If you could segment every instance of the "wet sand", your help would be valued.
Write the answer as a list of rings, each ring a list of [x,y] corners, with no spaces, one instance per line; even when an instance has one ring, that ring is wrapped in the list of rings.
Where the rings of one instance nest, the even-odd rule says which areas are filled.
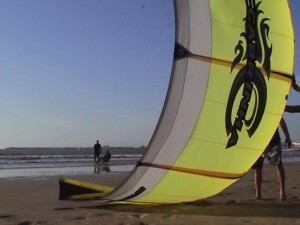
[[[263,174],[263,201],[253,201],[254,193],[254,171],[250,170],[243,178],[219,194],[203,201],[176,205],[160,206],[144,206],[132,205],[102,206],[96,201],[86,201],[82,202],[66,201],[59,201],[58,198],[59,187],[58,182],[58,176],[40,177],[13,179],[0,179],[0,192],[1,196],[0,205],[0,224],[11,225],[64,224],[64,225],[75,224],[101,224],[124,225],[128,224],[133,225],[153,225],[157,224],[176,225],[189,225],[196,224],[213,225],[226,224],[230,225],[253,224],[264,224],[281,225],[300,224],[300,163],[290,163],[285,164],[286,176],[286,186],[288,198],[286,202],[279,202],[279,186],[277,180],[275,168],[269,165],[265,166]],[[102,175],[96,174],[67,176],[69,178],[112,186],[118,185],[128,174],[128,172],[114,172]]]

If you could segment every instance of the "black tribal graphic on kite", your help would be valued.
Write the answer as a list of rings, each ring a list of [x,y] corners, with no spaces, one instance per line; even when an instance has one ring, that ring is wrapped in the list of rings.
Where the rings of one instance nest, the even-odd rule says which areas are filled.
[[[256,0],[245,0],[247,8],[247,13],[244,19],[245,23],[245,31],[240,36],[244,39],[239,41],[235,48],[235,52],[236,56],[232,64],[231,73],[236,66],[245,60],[246,65],[240,69],[235,78],[229,95],[225,118],[225,124],[228,138],[229,137],[226,148],[229,148],[237,144],[239,137],[237,132],[242,130],[243,124],[245,124],[249,138],[254,134],[260,123],[264,113],[267,99],[267,88],[265,79],[263,73],[266,73],[267,77],[270,78],[270,61],[272,50],[272,45],[268,46],[269,34],[270,29],[268,24],[269,18],[259,18],[264,15],[263,11],[259,9],[261,2],[256,3]],[[242,96],[233,124],[232,121],[232,115],[233,105],[238,93],[242,87]],[[254,106],[250,116],[247,116],[250,99],[254,97]],[[261,63],[263,70],[261,70],[256,67],[256,63]],[[246,50],[243,48],[246,44]]]

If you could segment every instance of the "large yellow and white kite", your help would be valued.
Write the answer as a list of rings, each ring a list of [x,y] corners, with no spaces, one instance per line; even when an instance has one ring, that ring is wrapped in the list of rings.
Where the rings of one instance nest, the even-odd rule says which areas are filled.
[[[114,189],[98,185],[89,184],[63,178],[60,179],[61,188],[60,199],[99,199],[104,202],[121,202],[151,204],[188,202],[207,198],[220,192],[243,176],[263,152],[277,127],[283,114],[290,88],[294,61],[294,35],[290,10],[288,0],[176,0],[174,4],[176,19],[176,40],[172,73],[165,103],[157,126],[145,153],[128,178],[120,185]]]

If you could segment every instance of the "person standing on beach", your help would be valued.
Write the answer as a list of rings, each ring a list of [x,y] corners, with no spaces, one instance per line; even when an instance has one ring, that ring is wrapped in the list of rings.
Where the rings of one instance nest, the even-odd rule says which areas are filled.
[[[280,186],[280,199],[281,201],[285,201],[287,197],[286,195],[285,184],[285,172],[282,161],[282,154],[281,141],[279,132],[278,128],[277,128],[272,138],[261,157],[256,161],[252,167],[252,169],[255,169],[255,185],[256,195],[254,199],[255,200],[262,200],[262,193],[261,189],[262,181],[262,170],[264,162],[266,156],[270,164],[275,166]],[[287,126],[283,118],[282,118],[280,122],[280,125],[282,130],[286,137],[285,142],[288,146],[288,148],[290,148],[292,144],[288,130]]]
[[[99,160],[100,155],[102,152],[102,148],[100,142],[99,144],[99,140],[97,140],[95,145],[94,146],[94,160],[96,164]]]

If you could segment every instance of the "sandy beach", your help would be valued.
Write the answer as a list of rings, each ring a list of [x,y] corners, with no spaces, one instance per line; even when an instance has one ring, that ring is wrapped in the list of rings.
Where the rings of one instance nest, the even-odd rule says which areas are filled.
[[[141,225],[154,225],[158,224],[175,225],[187,225],[198,224],[211,225],[225,224],[229,225],[242,224],[262,224],[283,225],[300,224],[300,163],[285,163],[286,175],[286,186],[288,197],[287,201],[283,203],[278,200],[279,195],[275,169],[271,165],[266,165],[264,169],[263,194],[264,201],[252,201],[254,194],[254,171],[250,170],[244,177],[221,193],[204,201],[190,203],[177,205],[159,206],[140,206],[134,205],[104,206],[100,206],[97,201],[76,202],[72,201],[59,201],[58,198],[59,187],[58,182],[58,176],[36,177],[13,179],[0,179],[0,191],[1,195],[0,206],[0,224],[9,225],[65,224],[63,225],[80,224]],[[119,184],[128,174],[128,172],[113,172],[101,176],[96,174],[67,176],[74,179],[113,186]]]

